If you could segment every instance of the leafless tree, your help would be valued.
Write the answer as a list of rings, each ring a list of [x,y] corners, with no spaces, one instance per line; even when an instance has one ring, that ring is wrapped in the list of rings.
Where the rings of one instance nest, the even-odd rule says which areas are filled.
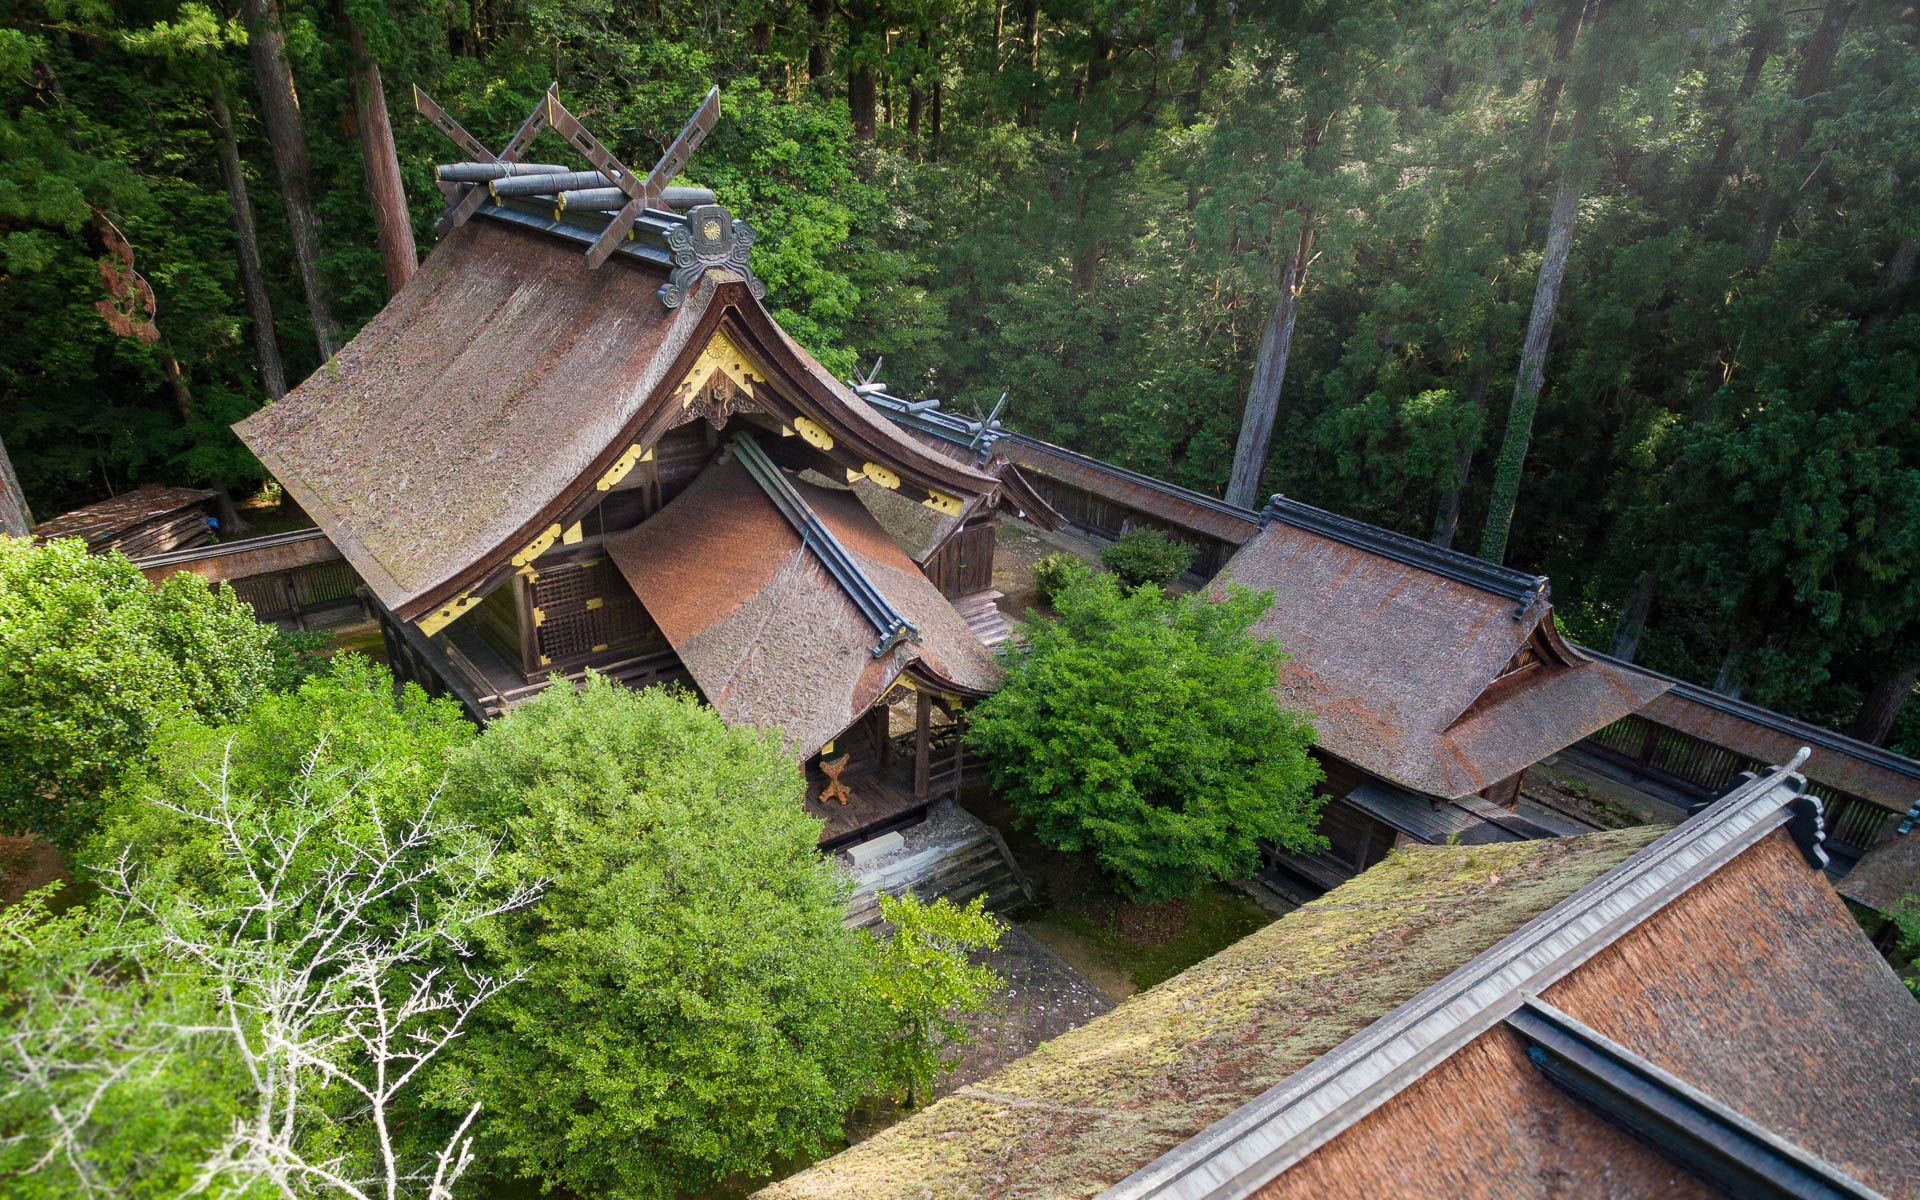
[[[289,795],[266,803],[237,793],[230,762],[224,759],[191,802],[155,801],[211,831],[230,867],[228,887],[215,898],[156,884],[127,855],[102,873],[102,895],[133,944],[116,950],[150,974],[174,973],[206,998],[201,1016],[120,1031],[127,1045],[92,1065],[97,1094],[114,1085],[111,1072],[144,1069],[176,1046],[211,1038],[242,1067],[249,1086],[245,1113],[203,1162],[194,1192],[218,1195],[265,1185],[285,1196],[447,1200],[470,1162],[477,1103],[438,1149],[411,1149],[392,1127],[399,1107],[431,1062],[456,1040],[479,1005],[519,977],[497,978],[470,969],[469,933],[474,923],[525,905],[538,896],[538,886],[506,884],[495,867],[495,843],[442,814],[437,792],[414,815],[395,819],[382,811],[377,767],[350,773],[324,766],[324,743],[306,758]],[[55,1039],[42,1038],[39,1049],[14,1047],[7,1067],[14,1083],[66,1069]],[[84,1154],[86,1116],[69,1101],[46,1124],[56,1131],[48,1156]],[[106,1030],[67,1038],[72,1046],[94,1045]],[[327,1127],[348,1137],[316,1138]]]

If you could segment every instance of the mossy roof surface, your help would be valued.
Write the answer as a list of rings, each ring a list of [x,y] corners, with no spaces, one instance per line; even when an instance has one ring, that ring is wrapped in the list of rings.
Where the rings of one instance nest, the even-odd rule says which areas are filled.
[[[757,1194],[764,1200],[886,1200],[1092,1197],[1354,1035],[1657,838],[1665,829],[1646,827],[1571,838],[1489,846],[1409,848],[1335,890],[1000,1071],[858,1145]]]

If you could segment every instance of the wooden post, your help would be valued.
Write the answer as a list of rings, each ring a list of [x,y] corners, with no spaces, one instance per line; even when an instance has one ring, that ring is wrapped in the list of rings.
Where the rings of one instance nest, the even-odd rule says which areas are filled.
[[[930,787],[930,722],[932,703],[931,696],[923,691],[916,691],[916,737],[914,793],[917,798],[927,798]]]
[[[957,804],[961,795],[963,776],[964,741],[962,735],[958,705],[956,704],[950,714],[953,722],[952,731],[954,744],[953,767],[953,777],[951,785],[951,797]]]

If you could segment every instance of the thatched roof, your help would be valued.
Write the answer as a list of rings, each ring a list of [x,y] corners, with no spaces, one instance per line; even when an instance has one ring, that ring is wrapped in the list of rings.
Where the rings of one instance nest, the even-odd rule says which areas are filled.
[[[1257,514],[1209,496],[1029,436],[1013,434],[1006,441],[1004,454],[1016,465],[1156,519],[1174,527],[1195,532],[1237,545],[1248,541],[1258,530]]]
[[[1274,593],[1274,601],[1256,628],[1291,656],[1279,668],[1275,699],[1312,717],[1322,748],[1374,775],[1422,793],[1453,799],[1481,791],[1641,707],[1669,685],[1589,659],[1559,639],[1542,580],[1500,578],[1483,563],[1403,539],[1294,504],[1233,555],[1214,586],[1229,582]],[[1531,662],[1502,674],[1524,650]]]
[[[1414,847],[1166,982],[1135,997],[979,1083],[961,1089],[893,1128],[759,1193],[762,1200],[918,1200],[922,1197],[1091,1197],[1362,1030],[1653,840],[1660,830],[1640,829],[1574,838],[1480,847]]]
[[[799,758],[812,755],[866,712],[904,672],[918,685],[969,696],[984,694],[999,683],[999,667],[963,620],[849,491],[788,481],[850,555],[864,577],[919,631],[919,642],[903,642],[875,658],[876,630],[837,578],[730,451],[650,520],[608,539],[607,550],[707,698],[728,722],[783,729]]]
[[[1808,869],[1786,832],[1778,830],[1543,993],[1542,999],[1773,1134],[1888,1196],[1920,1195],[1920,1007],[1894,978],[1820,877]],[[1525,1042],[1506,1026],[1495,1026],[1260,1191],[1263,1197],[1372,1196],[1715,1196],[1670,1161],[1614,1129],[1606,1119],[1552,1084],[1527,1060]]]
[[[244,441],[335,543],[385,605],[412,620],[503,574],[507,561],[552,524],[576,521],[598,498],[593,484],[634,446],[647,447],[682,414],[671,396],[721,329],[770,379],[768,402],[786,419],[802,415],[825,430],[835,459],[856,472],[868,461],[884,465],[907,483],[966,498],[993,490],[993,479],[967,465],[930,452],[869,409],[781,331],[738,275],[722,269],[708,270],[678,308],[666,309],[658,296],[667,268],[638,257],[617,253],[596,271],[585,268],[577,242],[489,209],[447,235],[401,292],[337,356],[282,400],[235,426]]]
[[[1740,787],[1302,1071],[1108,1191],[1109,1200],[1220,1200],[1248,1196],[1657,1196],[1698,1194],[1676,1163],[1695,1173],[1765,1160],[1829,1185],[1792,1194],[1920,1196],[1920,1007],[1866,941],[1825,878],[1804,777],[1779,768]],[[1606,1132],[1632,1120],[1661,1150]]]
[[[1912,898],[1920,903],[1920,828],[1899,834],[1896,828],[1865,854],[1837,886],[1841,895],[1879,913],[1888,913],[1904,899]]]
[[[1920,762],[1857,738],[1789,717],[1634,664],[1624,663],[1590,650],[1582,650],[1590,657],[1613,665],[1625,672],[1669,684],[1669,689],[1646,706],[1641,715],[1658,724],[1672,728],[1764,763],[1784,761],[1803,745],[1811,751],[1801,770],[1811,779],[1895,810],[1905,810],[1920,800]]]
[[[130,556],[140,556],[208,540],[204,508],[215,495],[211,490],[148,484],[128,492],[68,512],[35,525],[29,533],[41,542],[62,538],[80,538],[96,553],[118,548]]]

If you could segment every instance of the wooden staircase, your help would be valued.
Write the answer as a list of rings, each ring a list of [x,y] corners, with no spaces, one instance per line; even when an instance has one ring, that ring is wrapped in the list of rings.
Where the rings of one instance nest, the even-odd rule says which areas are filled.
[[[996,604],[1005,595],[996,589],[986,589],[953,599],[952,606],[984,645],[993,650],[1011,636],[1012,626]]]
[[[909,893],[926,902],[944,897],[956,905],[965,905],[977,896],[984,896],[987,909],[1005,915],[1033,901],[1032,887],[1018,867],[998,832],[946,800],[936,805],[926,822],[903,832],[904,848],[854,873],[856,885],[845,920],[847,927],[877,929],[883,926],[877,898],[881,892],[893,895]]]

